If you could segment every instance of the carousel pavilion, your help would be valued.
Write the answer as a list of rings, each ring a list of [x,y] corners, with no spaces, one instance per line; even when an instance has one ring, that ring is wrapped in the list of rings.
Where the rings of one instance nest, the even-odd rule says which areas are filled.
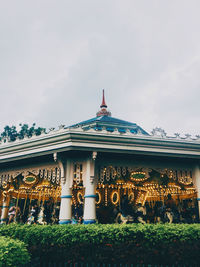
[[[188,202],[196,211],[196,216],[199,216],[200,184],[200,137],[192,138],[189,134],[182,138],[179,134],[169,137],[162,129],[158,128],[149,133],[136,124],[112,117],[107,107],[103,93],[102,105],[94,118],[66,127],[62,125],[58,130],[52,129],[47,133],[16,141],[2,140],[0,144],[0,187],[1,223],[6,223],[9,209],[13,205],[19,208],[25,222],[33,202],[43,208],[49,202],[52,208],[52,216],[58,217],[59,224],[70,224],[75,215],[83,216],[83,223],[88,224],[97,222],[104,223],[113,223],[113,210],[122,209],[126,203],[135,207],[139,202],[144,207],[148,202],[148,208],[153,209],[157,203],[164,203],[169,193],[178,207],[185,206]]]

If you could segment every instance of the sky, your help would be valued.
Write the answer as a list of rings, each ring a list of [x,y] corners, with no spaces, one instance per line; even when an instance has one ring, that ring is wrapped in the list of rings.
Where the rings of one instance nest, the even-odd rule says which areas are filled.
[[[103,87],[105,90],[106,102],[113,117],[136,123],[150,133],[154,127],[162,127],[170,136],[175,133],[196,135],[200,134],[200,30],[200,0],[100,0],[36,0],[32,1],[22,0],[0,0],[0,131],[6,125],[17,125],[21,123],[35,124],[39,126],[49,128],[63,124],[67,126],[95,117],[101,103]]]

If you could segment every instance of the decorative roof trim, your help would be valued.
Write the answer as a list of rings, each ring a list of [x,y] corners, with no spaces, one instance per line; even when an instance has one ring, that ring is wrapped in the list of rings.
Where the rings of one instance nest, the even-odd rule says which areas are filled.
[[[163,156],[167,156],[174,157],[174,156],[200,159],[200,141],[188,140],[182,139],[178,140],[174,138],[162,138],[144,135],[136,135],[128,133],[119,133],[118,131],[110,132],[109,133],[105,130],[99,132],[92,129],[85,131],[80,127],[75,129],[68,129],[64,131],[50,134],[47,135],[34,140],[24,140],[24,142],[14,142],[0,147],[0,163],[26,158],[30,158],[54,153],[55,151],[58,152],[74,150],[92,151],[93,149],[104,152],[121,153],[142,153],[146,155]]]
[[[53,128],[47,133],[37,136],[29,137],[31,138],[26,137],[23,139],[19,139],[13,142],[7,139],[0,142],[0,154],[1,150],[7,147],[11,148],[17,146],[19,146],[32,143],[32,145],[36,144],[39,141],[44,140],[46,144],[51,138],[56,139],[61,137],[61,136],[75,132],[82,134],[86,133],[90,134],[93,133],[94,135],[103,136],[108,135],[108,136],[112,135],[119,136],[128,136],[132,138],[146,139],[154,141],[154,140],[158,140],[161,142],[167,141],[172,142],[179,142],[187,144],[190,143],[196,144],[200,144],[200,135],[197,135],[194,137],[186,133],[184,137],[179,134],[175,133],[174,136],[167,136],[166,132],[162,129],[158,127],[152,130],[152,135],[147,135],[142,132],[143,129],[136,125],[135,130],[132,126],[126,127],[118,127],[114,125],[103,125],[94,123],[90,125],[78,125],[66,128],[60,127],[57,131]]]

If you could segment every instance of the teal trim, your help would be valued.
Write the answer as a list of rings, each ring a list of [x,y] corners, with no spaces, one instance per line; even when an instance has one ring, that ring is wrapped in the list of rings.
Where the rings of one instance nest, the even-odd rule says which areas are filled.
[[[2,208],[9,208],[9,206],[2,206]]]
[[[62,196],[60,197],[62,198],[72,198],[72,195],[64,195]]]
[[[84,219],[83,224],[92,224],[96,223],[96,220],[85,220]]]
[[[83,197],[88,198],[96,198],[96,195],[86,195]]]
[[[197,201],[200,201],[200,198],[197,198]]]
[[[59,224],[63,225],[61,224],[71,224],[71,220],[61,220],[60,219]]]

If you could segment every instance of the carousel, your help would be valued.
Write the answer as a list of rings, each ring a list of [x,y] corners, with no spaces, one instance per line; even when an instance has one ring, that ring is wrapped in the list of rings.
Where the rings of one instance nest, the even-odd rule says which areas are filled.
[[[165,222],[190,223],[199,221],[200,207],[200,143],[199,135],[193,138],[189,135],[182,137],[178,134],[174,136],[167,136],[166,132],[160,128],[154,128],[151,135],[137,124],[112,117],[110,112],[107,108],[103,91],[102,105],[94,118],[66,127],[62,124],[56,131],[54,127],[47,133],[43,133],[39,136],[26,137],[22,140],[17,140],[13,142],[5,140],[0,143],[0,185],[1,223],[16,221],[22,223],[45,223],[50,224],[55,223],[66,224],[71,222],[88,224],[93,223],[132,223],[137,222],[148,223]]]
[[[166,169],[162,170],[156,169],[133,167],[123,167],[105,166],[98,169],[98,181],[96,187],[96,201],[97,221],[100,223],[123,223],[124,221],[117,220],[118,214],[121,213],[123,217],[129,216],[124,223],[137,222],[137,207],[145,207],[144,222],[157,222],[157,210],[165,205],[168,197],[170,195],[175,204],[176,210],[179,214],[179,222],[184,221],[184,209],[190,209],[190,218],[186,218],[191,222],[196,222],[198,219],[197,196],[195,187],[194,187],[191,173]],[[11,208],[15,207],[16,211],[11,222],[26,223],[54,224],[59,222],[59,213],[61,198],[60,173],[59,167],[51,170],[41,170],[37,173],[25,172],[18,175],[14,178],[12,176],[2,183],[1,192],[1,203],[5,202],[5,199],[9,199],[8,215]],[[74,165],[71,205],[72,205],[72,216],[75,223],[82,223],[85,189],[83,185],[83,172],[80,166]],[[33,212],[34,206],[37,207],[36,219],[33,218]],[[9,222],[9,215],[6,221]]]
[[[50,217],[52,217],[50,221],[53,221],[55,215],[55,211],[58,207],[57,206],[60,201],[60,197],[59,172],[59,167],[52,170],[40,170],[39,173],[23,172],[16,176],[12,175],[8,176],[2,183],[1,190],[1,200],[2,206],[6,201],[9,202],[9,208],[7,212],[9,216],[9,209],[12,209],[14,206],[16,210],[15,216],[12,220],[22,223],[27,223],[31,213],[31,208],[35,205],[37,205],[39,209],[44,209],[48,206],[50,210],[47,212],[51,213]],[[42,214],[42,221],[45,222],[46,215]],[[7,222],[9,219],[7,217]]]
[[[174,209],[181,214],[185,208],[192,209],[191,216],[187,221],[193,222],[197,222],[198,218],[198,209],[196,189],[194,187],[192,178],[190,173],[179,171],[180,172],[164,169],[164,170],[145,168],[140,168],[136,167],[132,168],[128,167],[117,167],[109,166],[100,168],[98,183],[96,187],[96,200],[97,218],[99,223],[124,223],[116,220],[117,213],[121,213],[127,216],[132,216],[130,222],[137,222],[137,208],[141,206],[145,208],[145,222],[158,222],[156,218],[156,210],[158,206],[164,207],[170,194],[174,204]],[[84,194],[84,188],[81,186],[82,182],[78,183],[80,184],[75,183],[73,192],[74,196],[74,204],[77,205],[83,204]],[[179,222],[184,221],[184,218],[179,218]],[[127,224],[127,219],[124,220]]]

